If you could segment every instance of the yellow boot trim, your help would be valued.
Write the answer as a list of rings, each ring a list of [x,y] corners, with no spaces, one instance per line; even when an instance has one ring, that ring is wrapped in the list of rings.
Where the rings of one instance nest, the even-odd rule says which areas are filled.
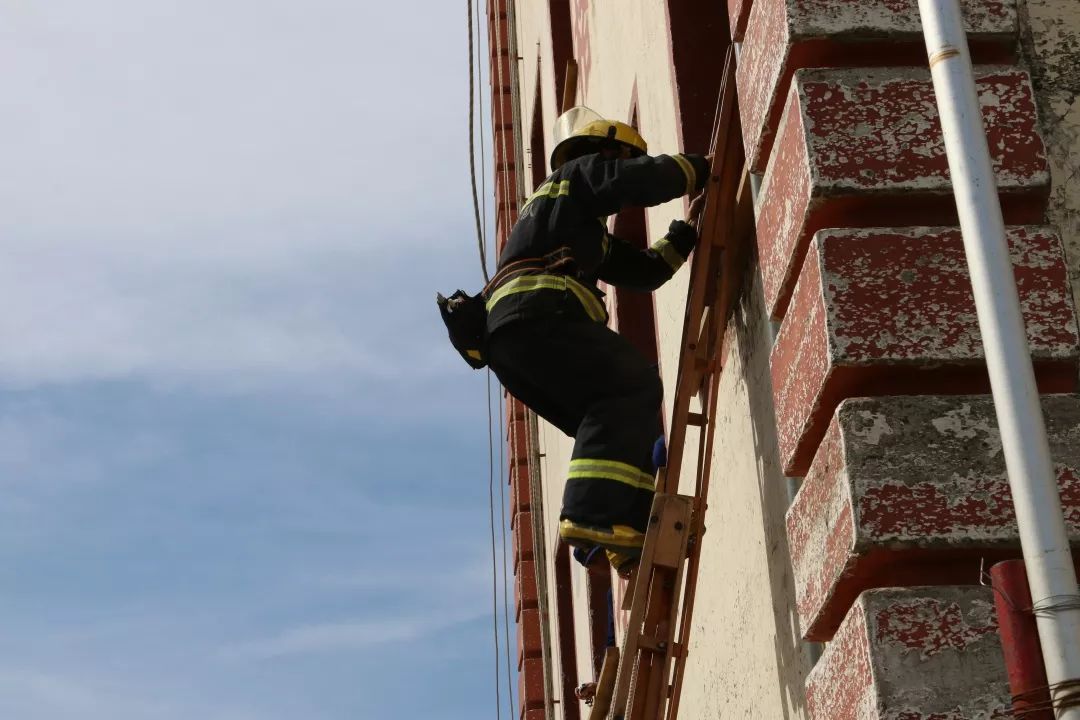
[[[605,549],[605,553],[611,567],[622,577],[626,577],[637,565],[640,558],[640,551],[633,553],[623,553]],[[634,591],[631,587],[630,592]]]
[[[595,528],[578,524],[564,518],[560,523],[560,537],[573,545],[573,541],[583,541],[606,548],[614,548],[624,550],[640,550],[644,543],[645,535],[630,527],[623,525],[616,525],[610,530]]]

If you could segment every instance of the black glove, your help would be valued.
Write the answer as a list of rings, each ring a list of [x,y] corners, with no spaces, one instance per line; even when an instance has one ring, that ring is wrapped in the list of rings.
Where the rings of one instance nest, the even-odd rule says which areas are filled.
[[[696,228],[692,225],[682,220],[673,220],[670,225],[666,237],[671,244],[684,258],[688,257],[696,245],[698,240],[698,234]]]
[[[697,186],[691,194],[690,192],[691,197],[701,192],[705,187],[710,176],[711,169],[709,161],[705,155],[691,154],[684,154],[684,157],[692,163],[696,173]]]

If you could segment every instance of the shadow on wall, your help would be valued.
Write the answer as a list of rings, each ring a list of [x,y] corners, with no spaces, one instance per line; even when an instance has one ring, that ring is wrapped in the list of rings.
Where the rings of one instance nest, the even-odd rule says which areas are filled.
[[[772,336],[765,306],[760,272],[755,257],[749,261],[743,284],[750,291],[742,293],[732,319],[750,408],[759,495],[761,504],[771,597],[761,599],[772,604],[775,626],[775,653],[784,720],[805,717],[805,680],[811,666],[807,645],[802,642],[797,615],[790,556],[785,524],[785,514],[789,503],[786,479],[781,471],[771,384],[769,357]]]
[[[1076,49],[1080,44],[1080,7],[1075,0],[1024,0],[1018,4],[1022,57],[1030,72],[1039,110],[1040,130],[1046,146],[1051,173],[1051,192],[1046,218],[1049,223],[1057,228],[1064,244],[1076,309],[1080,315],[1080,180],[1080,65],[1075,62]]]

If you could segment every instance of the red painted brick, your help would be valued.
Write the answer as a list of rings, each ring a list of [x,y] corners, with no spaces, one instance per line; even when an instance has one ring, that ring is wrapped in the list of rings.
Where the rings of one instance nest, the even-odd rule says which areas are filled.
[[[518,692],[519,704],[523,714],[530,710],[544,708],[544,689],[543,660],[539,658],[527,658],[519,672]]]
[[[506,407],[505,416],[507,423],[511,422],[515,420],[525,420],[527,416],[526,408],[524,404],[506,392],[505,397]]]
[[[531,710],[525,711],[524,716],[524,720],[547,720],[544,709],[535,709]]]
[[[1020,556],[1019,540],[992,402],[989,396],[899,396],[849,399],[840,405],[786,519],[798,617],[805,638],[828,641],[860,592],[877,586],[934,585],[978,582],[980,563]],[[1080,395],[1047,395],[1041,401],[1062,500],[1073,541],[1080,539]]]
[[[507,13],[490,13],[488,17],[489,46],[493,51],[505,47],[509,47],[510,32],[509,28],[508,17]]]
[[[531,512],[520,513],[513,519],[512,544],[515,572],[521,561],[533,560],[533,536]]]
[[[516,458],[528,458],[530,441],[528,423],[524,420],[516,420],[507,424],[506,433],[506,439],[510,456]]]
[[[782,318],[812,235],[822,228],[923,224],[956,225],[956,213],[929,71],[893,68],[853,70],[800,70],[795,74],[777,139],[760,191],[757,213],[757,242],[767,307],[772,318]],[[1027,73],[1015,68],[980,68],[976,74],[1002,206],[1008,223],[1029,224],[1041,222],[1049,190],[1049,177],[1043,144],[1038,132],[1033,94]]]
[[[792,76],[797,69],[902,66],[925,67],[927,60],[917,0],[754,0],[739,60],[737,78],[744,143],[752,172],[763,172]],[[971,53],[976,63],[1008,63],[1015,59],[1017,20],[1015,0],[962,0]]]
[[[520,614],[522,610],[536,609],[538,605],[538,596],[535,565],[534,561],[524,561],[519,564],[515,572],[515,619],[520,621]]]
[[[774,400],[781,457],[786,475],[803,476],[837,404],[846,397],[922,393],[972,393],[990,390],[960,231],[949,228],[823,230],[815,237],[771,355]],[[1064,255],[1058,236],[1047,228],[1012,227],[1008,232],[1017,282],[1039,384],[1043,392],[1066,392],[1075,389],[1080,343]]]
[[[509,230],[513,224],[510,219],[510,215],[504,212],[501,200],[500,201],[499,213],[496,216],[496,245],[500,253],[504,247],[509,234]]]
[[[510,511],[512,517],[521,512],[527,512],[531,510],[531,496],[527,463],[517,462],[510,465],[511,506]]]
[[[516,220],[520,199],[518,195],[517,176],[515,171],[500,170],[495,173],[495,185],[493,196],[498,207],[498,213],[496,217],[497,224],[503,225],[507,228],[512,227]],[[505,231],[504,227],[496,230]]]
[[[491,110],[492,124],[504,124],[513,118],[513,105],[512,94],[507,90],[504,91],[497,87],[493,87],[492,91]]]
[[[494,167],[499,171],[509,169],[513,169],[513,162],[515,158],[515,153],[513,135],[511,130],[495,130],[491,139],[491,149],[495,158]],[[506,161],[509,157],[509,163]]]
[[[542,644],[541,639],[540,616],[538,609],[526,609],[521,612],[520,620],[517,625],[516,633],[517,637],[517,653],[518,669],[522,670],[523,662],[528,658],[538,658],[542,656]]]
[[[811,720],[1001,720],[1012,717],[1008,686],[997,632],[991,590],[978,587],[941,587],[869,591],[860,597],[807,679],[807,710]]]
[[[728,15],[733,41],[740,42],[743,40],[754,0],[727,0]]]

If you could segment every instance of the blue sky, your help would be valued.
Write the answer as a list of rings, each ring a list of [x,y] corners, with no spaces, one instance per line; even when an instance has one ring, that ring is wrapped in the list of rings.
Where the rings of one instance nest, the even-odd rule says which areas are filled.
[[[242,720],[495,717],[484,376],[468,369],[448,348],[432,302],[434,292],[479,285],[468,182],[464,3],[371,3],[352,0],[11,0],[0,3],[0,484],[0,717],[12,720]]]

